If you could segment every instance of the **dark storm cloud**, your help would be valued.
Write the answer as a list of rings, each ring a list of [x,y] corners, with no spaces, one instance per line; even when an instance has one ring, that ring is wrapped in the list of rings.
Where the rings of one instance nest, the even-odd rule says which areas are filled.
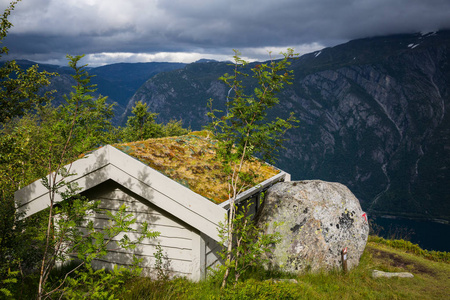
[[[345,40],[372,35],[402,32],[416,32],[424,29],[429,30],[448,27],[450,23],[450,1],[380,0],[369,1],[365,0],[348,1],[324,0],[244,1],[224,1],[220,4],[201,5],[202,1],[180,1],[166,1],[162,7],[164,11],[170,12],[170,17],[177,20],[176,31],[182,33],[191,40],[225,46],[233,43],[245,47],[319,42],[325,44],[329,44],[328,40]]]
[[[252,50],[255,56],[258,48],[297,46],[305,45],[330,46],[352,39],[370,36],[398,33],[406,33],[450,28],[450,1],[446,0],[280,0],[256,0],[252,1],[240,0],[216,1],[192,0],[153,1],[145,0],[71,0],[61,1],[39,0],[31,1],[24,0],[18,3],[10,19],[14,26],[5,42],[14,56],[42,61],[61,58],[67,53],[77,54],[110,53],[121,52],[134,53],[189,52],[216,54],[230,54],[232,48]],[[8,1],[0,0],[1,7],[7,7]]]

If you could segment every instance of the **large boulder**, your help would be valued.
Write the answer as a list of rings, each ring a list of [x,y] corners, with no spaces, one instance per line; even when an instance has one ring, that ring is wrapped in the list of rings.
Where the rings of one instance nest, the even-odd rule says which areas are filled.
[[[357,266],[366,244],[369,231],[367,216],[361,209],[359,201],[347,187],[341,184],[314,180],[310,181],[284,182],[276,184],[267,191],[264,203],[257,215],[258,226],[268,233],[280,232],[281,236],[281,242],[275,245],[273,253],[270,258],[270,266],[289,272],[297,272],[342,269],[342,250],[347,247],[347,270]]]

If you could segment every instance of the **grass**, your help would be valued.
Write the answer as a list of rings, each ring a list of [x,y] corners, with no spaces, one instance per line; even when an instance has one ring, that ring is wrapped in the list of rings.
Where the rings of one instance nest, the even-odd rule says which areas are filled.
[[[401,239],[400,240],[386,239],[376,236],[370,236],[369,241],[379,244],[387,245],[393,248],[405,250],[410,253],[413,253],[417,255],[434,261],[450,263],[450,252],[429,251],[422,249],[416,244],[414,244],[409,241]]]
[[[227,184],[228,178],[223,169],[221,162],[216,158],[215,147],[215,141],[209,135],[207,131],[198,131],[183,136],[159,138],[142,141],[119,144],[112,145],[129,155],[134,157],[158,171],[178,182],[186,186],[195,192],[211,200],[216,203],[220,203],[229,199]],[[244,165],[243,171],[256,175],[254,182],[255,185],[264,181],[279,173],[279,170],[257,159]]]
[[[359,266],[346,274],[339,271],[325,273],[296,275],[282,274],[269,274],[265,272],[255,272],[235,287],[231,286],[224,290],[220,290],[219,281],[212,278],[202,282],[194,283],[182,278],[164,282],[141,278],[137,281],[128,283],[131,292],[123,297],[123,299],[266,299],[449,299],[450,291],[450,265],[448,261],[427,257],[398,245],[406,245],[404,241],[393,245],[372,236],[369,240]],[[371,274],[373,269],[392,272],[409,272],[414,274],[414,278],[372,278]],[[270,278],[296,278],[297,284],[285,281],[279,282],[273,282]],[[442,253],[433,253],[439,257]]]
[[[235,286],[230,285],[224,290],[220,289],[220,276],[212,276],[201,282],[192,282],[184,278],[176,278],[172,280],[160,281],[143,278],[134,279],[125,283],[125,288],[130,291],[120,295],[120,299],[236,299],[242,300],[275,299],[337,299],[341,300],[350,299],[450,299],[450,261],[442,261],[441,258],[449,254],[445,252],[435,252],[426,257],[404,241],[385,240],[371,235],[358,267],[347,273],[337,271],[326,273],[309,273],[301,275],[254,270]],[[21,290],[14,290],[15,299],[33,299],[36,289],[36,278],[29,277],[27,281],[17,286]],[[415,278],[372,278],[371,274],[374,269],[389,272],[411,272]],[[57,281],[66,270],[56,270],[53,279]],[[295,279],[296,283],[285,281],[277,281],[272,279]]]

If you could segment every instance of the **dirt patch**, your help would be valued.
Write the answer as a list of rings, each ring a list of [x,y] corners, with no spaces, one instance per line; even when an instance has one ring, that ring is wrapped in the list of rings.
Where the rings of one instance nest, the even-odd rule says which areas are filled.
[[[375,260],[382,260],[384,264],[394,267],[403,269],[403,270],[417,274],[427,274],[432,276],[436,276],[435,272],[426,266],[423,265],[412,260],[407,259],[397,254],[386,251],[379,249],[377,249],[370,247],[369,250]]]

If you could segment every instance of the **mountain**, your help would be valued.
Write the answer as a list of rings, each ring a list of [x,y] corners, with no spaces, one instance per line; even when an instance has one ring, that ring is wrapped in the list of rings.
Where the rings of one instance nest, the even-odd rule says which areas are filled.
[[[114,123],[119,125],[122,119],[122,115],[130,99],[139,87],[143,84],[150,78],[161,72],[166,72],[182,68],[187,64],[181,63],[151,62],[149,63],[120,63],[91,68],[87,68],[88,73],[92,76],[91,83],[97,85],[96,95],[108,96],[108,103],[116,103],[115,108],[115,118]],[[63,67],[49,64],[39,64],[39,71],[58,72],[58,77],[52,77],[50,86],[42,90],[44,91],[51,90],[56,90],[55,96],[55,105],[63,101],[63,95],[69,95],[73,90],[72,86],[75,85],[75,80],[71,77],[73,70],[67,66]],[[17,62],[24,70],[37,63],[26,60],[18,60]]]
[[[120,105],[126,106],[131,97],[132,97],[138,88],[150,78],[161,72],[166,72],[182,68],[186,65],[182,63],[152,62],[147,63],[119,63],[93,68],[89,70],[89,74],[94,75],[92,79],[92,83],[97,84],[98,92],[103,95],[107,95],[112,100],[116,102]]]
[[[369,213],[427,219],[450,220],[450,119],[448,111],[450,103],[450,30],[426,34],[408,34],[360,39],[302,56],[291,65],[295,75],[295,82],[279,95],[280,105],[272,112],[272,117],[286,116],[293,111],[300,120],[299,127],[289,132],[286,144],[277,165],[292,174],[294,179],[320,179],[340,182],[348,186],[359,199],[364,209]],[[159,121],[167,121],[174,118],[183,120],[184,124],[198,130],[209,121],[206,116],[208,99],[212,98],[214,107],[220,109],[224,107],[229,89],[216,79],[233,68],[227,64],[218,62],[192,63],[181,69],[157,74],[145,82],[136,92],[127,105],[126,116],[136,101],[147,102],[152,112],[159,112]],[[251,89],[255,82],[248,80],[244,83]]]
[[[184,68],[169,72],[157,74],[138,89],[128,104],[125,116],[128,116],[135,102],[142,101],[148,103],[151,111],[159,114],[159,120],[165,122],[171,119],[183,120],[184,126],[189,126],[193,129],[199,129],[209,121],[206,116],[207,102],[209,98],[218,99],[221,109],[226,100],[227,91],[224,84],[218,82],[217,78],[227,72],[231,71],[232,67],[225,63],[217,62],[202,62],[189,64]]]

